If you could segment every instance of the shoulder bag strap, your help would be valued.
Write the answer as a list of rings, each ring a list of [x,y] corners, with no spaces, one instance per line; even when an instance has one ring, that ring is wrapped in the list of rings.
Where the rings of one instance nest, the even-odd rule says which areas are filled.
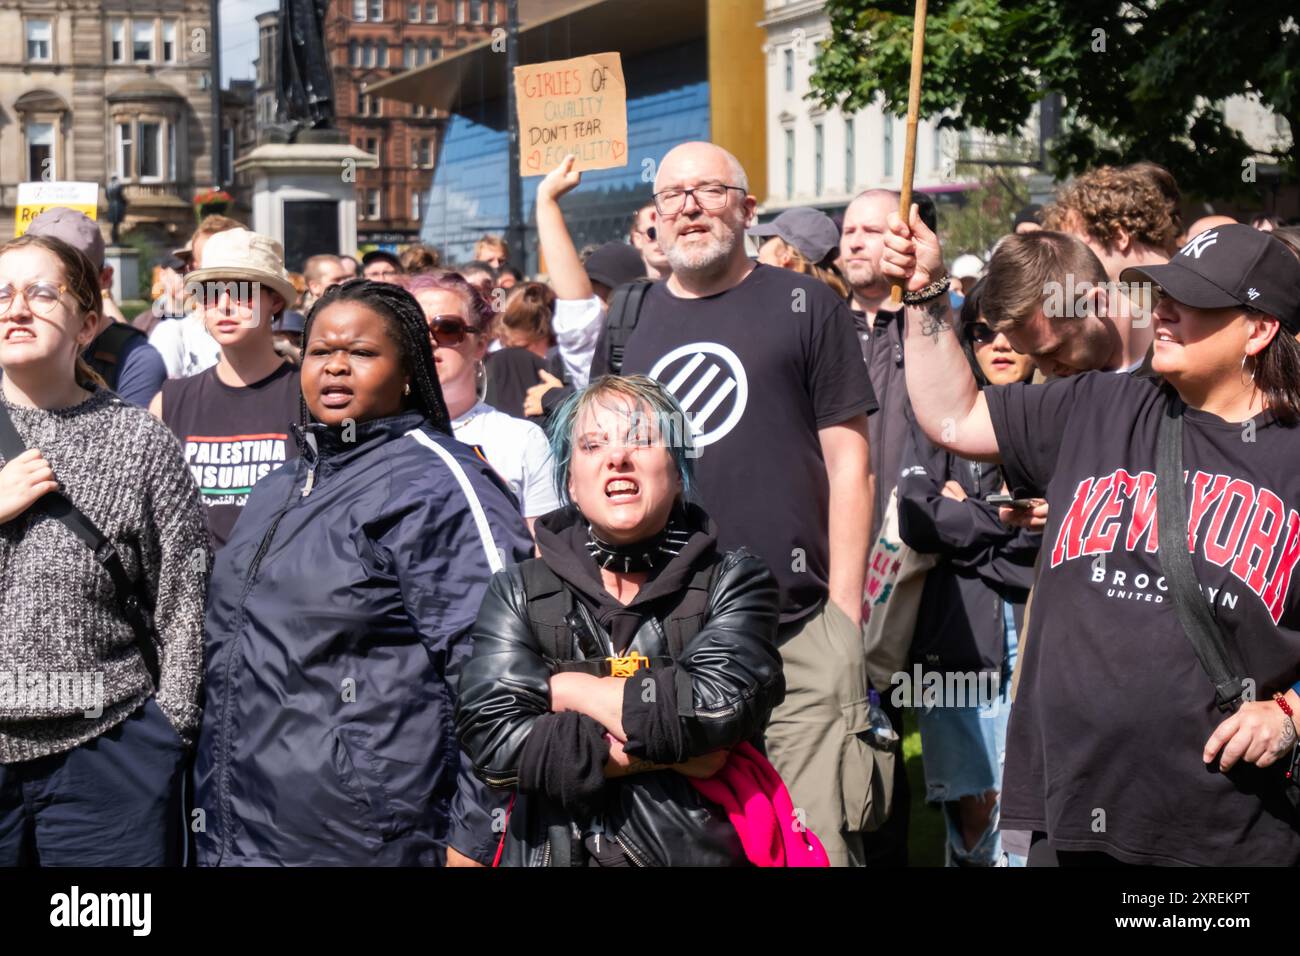
[[[1182,457],[1183,402],[1174,395],[1163,410],[1158,433],[1157,456],[1157,517],[1159,542],[1158,555],[1181,624],[1203,668],[1215,686],[1216,702],[1220,711],[1232,711],[1245,691],[1242,680],[1234,675],[1230,667],[1222,633],[1199,586],[1189,553],[1188,540],[1188,518]]]

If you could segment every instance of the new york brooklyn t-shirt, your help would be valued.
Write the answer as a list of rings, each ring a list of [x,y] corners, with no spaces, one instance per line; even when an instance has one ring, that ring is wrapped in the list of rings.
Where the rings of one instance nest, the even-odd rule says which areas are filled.
[[[877,409],[861,355],[852,316],[845,304],[823,283],[790,271],[758,264],[736,288],[701,299],[678,298],[660,281],[648,290],[635,330],[625,347],[623,373],[647,373],[674,394],[692,423],[698,456],[695,462],[700,502],[719,525],[719,546],[727,550],[745,546],[766,560],[780,586],[782,620],[795,620],[817,607],[827,596],[829,485],[817,431]]]
[[[299,377],[297,368],[287,362],[263,380],[241,388],[221,383],[215,366],[193,376],[165,382],[162,391],[163,420],[178,437],[205,504],[209,530],[215,551],[226,543],[248,497],[257,482],[286,461],[297,457],[297,447],[288,428],[299,418]]]
[[[1014,385],[984,389],[1008,480],[1016,495],[1045,493],[1050,505],[1025,661],[1008,731],[1002,814],[1005,829],[1048,831],[1057,850],[1100,850],[1132,863],[1214,865],[1295,865],[1300,862],[1300,835],[1283,794],[1282,766],[1260,769],[1241,762],[1226,775],[1208,771],[1200,758],[1205,742],[1225,717],[1215,706],[1213,687],[1182,629],[1158,556],[1156,456],[1158,423],[1166,402],[1157,381],[1112,373],[1089,373],[1036,386]],[[1220,625],[1240,676],[1254,680],[1257,700],[1286,689],[1300,676],[1300,611],[1294,572],[1300,551],[1300,429],[1281,426],[1268,412],[1240,424],[1188,408],[1184,424],[1185,495],[1189,504],[1189,543],[1195,575]]]

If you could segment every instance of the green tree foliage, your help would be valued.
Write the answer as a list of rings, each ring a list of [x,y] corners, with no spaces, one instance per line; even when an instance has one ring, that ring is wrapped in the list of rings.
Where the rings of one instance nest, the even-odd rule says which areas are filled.
[[[1169,167],[1187,193],[1227,198],[1252,191],[1253,149],[1224,121],[1223,99],[1235,94],[1254,94],[1290,127],[1290,147],[1271,154],[1289,179],[1296,178],[1300,119],[1300,5],[1264,3],[1250,4],[1211,0],[929,0],[921,113],[929,117],[947,111],[943,126],[1017,136],[1046,92],[1059,92],[1066,102],[1062,130],[1049,146],[1052,170],[1060,177],[1094,166],[1150,159]],[[820,50],[812,78],[813,96],[828,105],[856,111],[881,97],[887,112],[906,113],[911,51],[913,0],[827,0],[833,37]]]

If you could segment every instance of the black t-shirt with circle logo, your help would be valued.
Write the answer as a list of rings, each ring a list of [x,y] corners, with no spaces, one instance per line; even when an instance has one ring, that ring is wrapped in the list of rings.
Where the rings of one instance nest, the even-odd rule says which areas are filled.
[[[163,420],[179,439],[206,508],[208,526],[214,550],[224,547],[255,483],[286,461],[299,456],[289,427],[299,419],[299,375],[296,367],[286,362],[268,377],[244,387],[229,386],[218,379],[216,366],[195,375],[165,382],[162,391]]]
[[[692,422],[698,454],[695,465],[700,502],[718,524],[720,548],[746,547],[766,560],[781,588],[782,620],[794,620],[816,608],[827,595],[829,485],[817,431],[877,409],[848,308],[824,283],[787,270],[759,265],[736,288],[701,299],[678,298],[660,281],[650,288],[624,354],[623,373],[647,373],[674,393]]]
[[[1015,494],[1046,494],[1050,508],[1021,678],[1009,724],[1001,818],[1002,828],[1047,831],[1058,850],[1101,850],[1133,864],[1294,865],[1300,862],[1298,819],[1283,797],[1283,769],[1240,764],[1226,775],[1208,771],[1200,758],[1205,743],[1225,717],[1215,706],[1213,687],[1182,628],[1159,562],[1156,516],[1156,435],[1165,400],[1159,381],[1098,371],[1040,385],[1014,385],[984,389],[1008,480]],[[1283,427],[1268,412],[1240,424],[1188,408],[1184,425],[1184,463],[1193,567],[1240,675],[1253,681],[1257,700],[1288,689],[1300,675],[1300,603],[1295,572],[1300,548],[1300,428]]]

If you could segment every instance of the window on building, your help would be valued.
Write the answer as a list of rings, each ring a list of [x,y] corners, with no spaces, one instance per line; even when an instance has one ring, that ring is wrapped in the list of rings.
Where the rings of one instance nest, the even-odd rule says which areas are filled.
[[[366,20],[367,8],[367,0],[353,0],[352,9],[353,20],[364,22]]]
[[[411,213],[410,218],[417,221],[421,220],[422,216],[421,207],[421,196],[418,189],[411,192]]]
[[[500,4],[493,0],[489,0],[491,12],[490,20],[493,25],[497,25],[500,21]]]
[[[847,118],[845,122],[845,166],[844,193],[853,195],[856,178],[855,139],[855,123],[853,118]]]
[[[348,46],[348,60],[350,64],[355,67],[361,65],[360,48],[358,41],[354,40],[350,40]]]
[[[484,22],[483,4],[482,0],[470,0],[470,18],[473,23],[480,24]]]
[[[132,56],[133,62],[151,62],[154,58],[154,25],[152,21],[133,22],[132,26],[133,50]]]
[[[121,63],[126,61],[125,38],[126,32],[125,21],[121,19],[110,20],[110,61],[116,63]]]
[[[416,44],[415,65],[419,66],[426,64],[427,54],[427,49],[426,45],[422,43]]]
[[[121,180],[133,180],[135,176],[132,129],[130,123],[117,123],[116,130],[117,174]]]
[[[381,194],[379,190],[370,189],[366,191],[366,218],[374,220],[381,218],[382,210]]]
[[[377,137],[367,137],[365,141],[365,151],[374,155],[379,156],[379,147]]]
[[[432,165],[431,158],[431,143],[429,139],[425,138],[420,138],[417,143],[416,159],[417,165],[427,168]]]
[[[795,182],[795,137],[793,129],[785,129],[785,190],[787,198],[792,198],[794,194]]]
[[[438,20],[438,15],[437,4],[433,2],[425,2],[425,21],[432,23],[436,23]]]
[[[177,50],[176,38],[177,30],[176,20],[167,20],[162,23],[162,58],[164,62],[171,63],[176,62]]]
[[[421,17],[421,4],[417,2],[415,3],[408,3],[407,10],[407,22],[418,23]]]
[[[383,0],[369,0],[369,19],[373,21],[382,21],[384,17]]]
[[[786,92],[793,92],[794,88],[794,49],[791,47],[784,50],[784,87]]]
[[[139,174],[141,180],[160,180],[162,176],[162,125],[157,122],[140,122],[139,127]]]
[[[403,43],[403,54],[402,59],[403,67],[408,69],[414,66],[416,54],[414,45],[408,41]]]
[[[443,52],[441,40],[435,39],[429,43],[429,58],[430,62],[435,61],[441,57]]]
[[[893,136],[894,118],[892,114],[884,114],[883,119],[883,135],[882,139],[883,159],[883,178],[888,179],[893,177],[894,159]]]
[[[378,51],[378,66],[386,69],[389,65],[389,55],[388,42],[386,38],[381,38],[379,42]]]
[[[375,41],[366,41],[364,44],[364,52],[365,66],[373,68],[376,64],[376,53],[377,49]]]
[[[167,123],[166,128],[167,150],[167,180],[173,182],[177,181],[177,164],[176,127],[174,123]],[[230,150],[226,168],[226,178],[223,182],[229,182],[234,177],[234,164],[235,130],[230,128]]]
[[[26,41],[27,61],[32,62],[47,62],[52,60],[52,31],[51,20],[27,20],[26,25]]]
[[[820,197],[824,190],[824,127],[822,123],[816,123],[814,127],[814,183],[815,195]]]
[[[45,178],[46,170],[49,169],[49,178],[54,179],[56,172],[53,167],[54,155],[54,140],[55,132],[53,123],[29,122],[26,125],[26,135],[28,162],[26,178],[30,181],[38,181]]]
[[[458,24],[462,24],[466,23],[467,0],[456,0],[456,21]]]

